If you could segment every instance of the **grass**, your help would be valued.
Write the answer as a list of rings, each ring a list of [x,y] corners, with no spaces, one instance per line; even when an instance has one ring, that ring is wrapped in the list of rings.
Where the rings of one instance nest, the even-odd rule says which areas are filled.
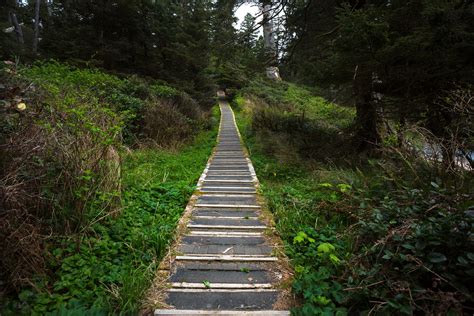
[[[336,307],[336,300],[341,289],[330,282],[330,275],[334,274],[338,264],[333,264],[348,256],[349,240],[338,240],[335,235],[346,226],[346,219],[342,216],[327,213],[337,209],[337,204],[344,198],[344,194],[340,188],[350,188],[357,177],[351,170],[310,167],[300,159],[292,160],[282,160],[269,153],[265,150],[267,140],[263,140],[258,134],[252,121],[252,112],[243,99],[238,99],[240,111],[236,114],[237,124],[248,148],[260,182],[262,192],[275,219],[276,228],[285,244],[285,251],[291,260],[296,273],[296,277],[293,286],[295,293],[300,295],[305,292],[305,299],[312,302],[293,312],[303,315],[327,313],[344,313],[344,308]],[[321,119],[328,109],[325,103],[316,98],[310,102],[312,118]],[[323,243],[330,245],[331,251],[327,253],[319,253],[316,246]],[[318,278],[320,274],[314,272],[321,266],[327,266],[330,271],[323,273],[324,277]],[[328,204],[333,204],[332,208],[324,209]],[[275,147],[282,144],[272,143]],[[288,99],[286,94],[281,98]],[[319,104],[322,108],[318,109]]]
[[[24,314],[135,314],[141,306],[141,301],[166,250],[177,224],[215,143],[218,123],[218,108],[209,117],[190,96],[165,84],[133,76],[120,78],[97,69],[80,69],[53,61],[46,61],[29,66],[3,65],[1,75],[10,92],[7,110],[0,120],[0,139],[5,159],[1,159],[0,181],[3,186],[13,188],[0,193],[9,192],[9,197],[2,196],[2,201],[12,200],[17,204],[5,204],[8,210],[2,213],[2,223],[9,223],[0,244],[4,254],[0,284],[4,285],[1,295],[0,313],[5,315]],[[157,106],[161,109],[157,118],[149,115]],[[23,103],[21,114],[15,105]],[[143,148],[151,142],[155,149]],[[190,132],[183,137],[183,130]]]
[[[355,117],[355,110],[349,107],[345,107],[332,103],[321,97],[314,94],[309,88],[286,82],[275,82],[271,83],[261,79],[251,82],[249,86],[243,89],[241,93],[236,98],[234,102],[238,109],[242,108],[242,105],[245,100],[242,95],[250,95],[259,97],[270,105],[279,108],[284,108],[283,115],[292,115],[303,116],[309,120],[316,120],[326,125],[326,128],[337,128],[341,129],[349,127],[352,124]]]
[[[244,113],[251,116],[251,120],[247,122],[249,130],[260,131],[255,135],[259,150],[281,161],[312,160],[333,158],[324,153],[339,151],[334,157],[338,159],[343,159],[345,151],[349,144],[345,140],[344,136],[351,133],[351,127],[354,121],[355,115],[354,109],[337,105],[315,95],[308,89],[287,82],[275,82],[271,83],[260,80],[256,80],[240,92],[233,101],[234,107]],[[296,162],[301,165],[301,161]]]
[[[214,145],[217,133],[217,123],[212,130],[201,132],[192,143],[175,151],[143,149],[126,154],[123,163],[123,208],[120,214],[93,225],[90,233],[78,239],[74,236],[56,241],[62,246],[52,250],[54,256],[52,262],[57,278],[44,278],[37,281],[36,289],[24,289],[20,295],[20,303],[25,313],[38,314],[61,311],[69,313],[118,313],[125,314],[136,313],[140,307],[144,292],[151,282],[158,264],[171,240],[172,234],[202,171]]]
[[[294,315],[344,315],[350,313],[410,314],[416,313],[433,314],[458,314],[471,309],[473,302],[471,281],[473,270],[460,270],[474,258],[472,239],[473,221],[464,215],[468,205],[472,205],[472,199],[442,183],[423,167],[417,169],[417,178],[424,179],[421,185],[413,179],[412,170],[403,171],[405,166],[392,157],[360,163],[356,156],[352,164],[330,162],[324,157],[331,157],[337,150],[321,143],[321,137],[327,137],[323,142],[336,142],[337,135],[344,134],[354,116],[353,111],[323,101],[306,89],[285,83],[257,83],[252,84],[235,99],[237,123],[248,148],[270,210],[274,215],[277,230],[285,243],[285,251],[292,263],[295,273],[292,292],[302,299],[302,305],[292,310]],[[316,120],[323,132],[313,133],[311,128],[299,133],[294,133],[295,125],[282,125],[288,117],[302,115],[302,108],[305,112],[305,121],[310,127]],[[320,149],[321,153],[308,160],[308,150]],[[272,111],[276,114],[262,118],[261,111]],[[306,140],[318,145],[313,147],[307,145]],[[306,138],[309,131],[312,137]]]

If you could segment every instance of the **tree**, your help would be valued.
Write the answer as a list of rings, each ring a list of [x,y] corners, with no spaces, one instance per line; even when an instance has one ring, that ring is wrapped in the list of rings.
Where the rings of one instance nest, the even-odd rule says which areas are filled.
[[[16,36],[19,43],[24,44],[24,41],[23,34],[21,26],[18,21],[16,14],[12,11],[11,13],[10,11],[10,18],[13,25]]]
[[[38,49],[39,34],[40,16],[40,12],[41,0],[36,0],[35,2],[34,27],[34,34],[32,48],[33,53],[36,54]]]
[[[239,39],[240,43],[239,48],[239,63],[245,68],[247,73],[250,74],[260,73],[265,70],[266,54],[263,38],[258,36],[258,28],[255,17],[248,13],[244,18],[239,31]]]
[[[267,57],[267,66],[266,71],[267,77],[277,80],[281,79],[280,76],[278,66],[278,56],[276,48],[275,37],[273,25],[273,20],[276,14],[274,9],[272,0],[262,0],[261,2],[263,18],[262,25],[263,23],[263,31],[264,45]]]
[[[350,1],[347,5],[335,0],[320,0],[317,4],[313,1],[292,2],[288,11],[286,28],[291,36],[286,54],[286,69],[291,69],[295,79],[308,83],[322,85],[326,83],[343,84],[352,83],[357,111],[357,138],[360,150],[371,149],[380,142],[379,122],[383,119],[396,120],[402,126],[407,122],[419,122],[441,138],[445,138],[451,117],[437,102],[443,90],[448,90],[454,85],[473,82],[473,62],[471,57],[474,53],[473,20],[473,4],[468,1],[430,1],[426,0],[394,1],[383,0],[369,1]],[[380,100],[374,100],[375,93],[384,97]],[[450,157],[454,153],[446,153],[444,157]]]
[[[0,39],[5,59],[15,55],[21,56],[23,60],[33,58],[53,58],[80,65],[92,65],[124,73],[136,73],[162,79],[183,87],[187,92],[199,94],[208,87],[205,70],[209,66],[210,28],[210,21],[212,1],[208,0],[181,1],[167,0],[158,1],[148,0],[121,0],[117,1],[95,0],[74,1],[68,0],[47,0],[45,5],[40,5],[43,0],[23,2],[19,7],[15,0],[10,0],[5,3],[0,2],[0,9],[6,8],[5,26],[12,27],[12,34]],[[32,50],[39,53],[31,55],[18,44],[24,36],[26,42],[33,42]],[[32,28],[25,23],[24,32],[21,32],[21,21],[34,21]]]
[[[11,55],[18,55],[23,48],[24,41],[24,37],[21,20],[19,16],[20,11],[22,11],[18,4],[18,2],[14,0],[10,0],[6,1],[0,2],[0,12],[3,12],[0,22],[0,30],[3,34],[0,38],[0,47],[2,48],[0,56],[7,58]]]
[[[236,53],[237,47],[237,33],[234,24],[236,21],[234,14],[235,0],[219,0],[214,3],[212,13],[211,37],[212,47],[212,53],[215,60],[215,66],[218,67],[225,63],[229,62],[234,63],[238,62]]]
[[[247,13],[244,18],[243,22],[241,23],[241,27],[239,32],[240,34],[241,42],[244,47],[250,50],[254,48],[256,44],[256,40],[258,36],[258,31],[256,25],[256,19],[249,13]]]

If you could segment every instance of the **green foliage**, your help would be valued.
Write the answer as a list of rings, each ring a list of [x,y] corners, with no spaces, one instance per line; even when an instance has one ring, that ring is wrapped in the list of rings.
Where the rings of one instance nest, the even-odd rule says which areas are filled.
[[[245,99],[241,94],[237,94],[231,101],[232,107],[234,110],[235,111],[241,111],[243,107],[245,100]]]
[[[37,290],[24,290],[20,296],[24,311],[41,314],[46,312],[75,311],[78,302],[85,310],[91,308],[102,313],[119,312],[124,314],[137,312],[144,292],[153,278],[155,270],[166,250],[176,226],[211,150],[214,144],[216,133],[215,127],[212,131],[200,134],[192,145],[174,153],[146,149],[134,152],[125,157],[123,169],[123,193],[124,199],[122,212],[116,217],[109,217],[104,221],[93,224],[88,235],[77,238],[62,238],[56,242],[58,246],[52,250],[51,268],[56,272],[57,280],[44,279]]]
[[[259,140],[259,145],[264,152],[274,155],[279,159],[293,162],[295,159],[322,158],[341,159],[343,151],[349,147],[347,137],[354,122],[355,114],[353,109],[345,107],[329,102],[323,98],[316,95],[309,89],[285,82],[276,82],[268,80],[257,79],[241,91],[240,96],[250,96],[249,101],[251,103],[245,111],[251,112],[252,120],[251,119],[252,129]]]
[[[119,79],[118,77],[107,74],[96,69],[80,69],[69,66],[53,61],[43,63],[37,62],[31,67],[27,67],[22,70],[21,75],[39,85],[49,94],[51,99],[63,100],[67,102],[71,105],[87,96],[93,98],[96,102],[100,102],[102,108],[108,108],[122,114],[125,124],[123,132],[126,143],[131,143],[134,139],[134,133],[138,133],[139,129],[137,122],[140,121],[138,117],[144,105],[143,99],[139,98],[140,88],[139,84],[135,80]]]
[[[306,227],[306,231],[301,231],[294,237],[292,245],[287,247],[289,255],[295,268],[296,275],[293,285],[294,293],[303,297],[305,301],[304,305],[294,312],[296,315],[323,314],[327,313],[339,315],[343,315],[347,314],[346,309],[341,307],[335,307],[341,303],[344,296],[342,285],[334,279],[338,272],[338,268],[341,261],[338,256],[346,245],[336,238],[334,229],[328,226],[317,231],[314,228]]]
[[[248,14],[242,23],[240,30],[235,29],[236,18],[234,14],[237,3],[233,1],[218,0],[213,3],[213,13],[211,19],[211,48],[212,56],[209,70],[212,74],[213,78],[220,88],[226,89],[228,97],[232,89],[239,89],[247,85],[248,80],[259,73],[262,74],[265,69],[265,59],[262,36],[257,40],[258,27],[256,27],[255,18]]]
[[[168,245],[183,210],[212,149],[216,136],[217,118],[210,117],[205,125],[200,122],[204,116],[195,100],[184,93],[162,83],[150,83],[137,77],[119,78],[94,69],[80,69],[51,61],[19,69],[9,64],[6,86],[0,88],[0,94],[8,96],[1,122],[2,171],[0,178],[2,186],[17,189],[2,191],[2,209],[10,210],[0,214],[1,220],[11,222],[11,229],[2,233],[2,252],[8,260],[2,260],[2,282],[8,283],[8,303],[2,307],[2,313],[13,314],[19,311],[26,314],[86,314],[134,313],[138,311],[144,291],[153,277],[154,272]],[[128,135],[128,144],[142,141],[144,115],[157,99],[164,108],[164,112],[181,117],[183,124],[180,128],[193,131],[172,150],[143,148],[135,151],[124,151],[122,133]],[[146,123],[165,127],[148,117]],[[183,145],[193,134],[194,144]],[[26,104],[22,110],[17,108],[20,101]],[[10,199],[17,204],[6,203]],[[19,298],[14,299],[16,289]],[[8,191],[10,198],[3,194]],[[35,260],[30,260],[33,253]]]
[[[277,111],[280,111],[287,116],[296,116],[309,121],[317,121],[321,124],[324,124],[326,128],[336,128],[340,129],[350,127],[356,115],[354,109],[337,105],[328,101],[321,97],[316,95],[309,89],[295,84],[283,82],[274,82],[260,79],[251,82],[251,84],[243,90],[243,94],[250,94],[261,98]]]
[[[391,312],[398,310],[408,315],[417,309],[429,314],[441,309],[445,313],[462,309],[463,302],[468,305],[473,301],[472,292],[472,280],[474,280],[474,270],[468,267],[472,265],[472,251],[473,243],[470,237],[474,228],[474,219],[463,212],[463,205],[453,201],[459,197],[435,184],[430,187],[420,188],[404,188],[396,191],[379,193],[362,191],[354,198],[360,201],[360,209],[358,213],[357,234],[363,242],[348,266],[351,273],[350,284],[358,289],[352,292],[351,300],[361,308],[366,306],[365,298],[361,300],[364,295],[385,299],[389,304],[379,307],[381,312]],[[428,293],[439,299],[441,303],[435,308],[427,297]],[[451,292],[458,302],[450,302],[443,297]],[[369,285],[380,281],[381,285],[368,291]]]
[[[293,313],[297,315],[317,315],[326,313],[344,315],[346,312],[342,305],[345,295],[342,283],[336,280],[344,267],[342,263],[349,255],[349,240],[336,237],[338,226],[347,221],[339,212],[341,202],[345,197],[345,193],[340,189],[347,190],[347,185],[333,185],[327,182],[319,183],[303,170],[288,166],[283,166],[265,158],[258,152],[253,151],[253,158],[258,157],[255,164],[256,171],[262,184],[262,190],[266,198],[270,209],[275,217],[277,229],[285,242],[287,255],[291,258],[296,273],[293,285],[294,293],[304,298],[304,305]],[[328,178],[338,181],[335,174],[329,174]]]
[[[200,111],[199,105],[188,95],[168,85],[161,83],[147,82],[136,77],[120,78],[105,73],[96,69],[79,69],[53,61],[45,62],[37,62],[33,66],[22,69],[21,75],[28,79],[33,81],[46,90],[52,99],[63,99],[72,105],[86,97],[90,97],[104,107],[120,114],[124,125],[121,132],[125,144],[133,145],[142,137],[155,137],[154,142],[160,145],[167,145],[153,135],[149,135],[144,130],[146,117],[151,109],[155,108],[157,103],[166,101],[170,100],[163,110],[167,114],[173,116],[188,116],[181,126],[176,126],[175,130],[190,128],[193,132],[197,131],[195,122],[202,118],[194,113]],[[181,142],[186,140],[190,137],[185,135],[178,140]],[[171,134],[162,139],[169,140],[173,138]],[[156,121],[150,125],[162,125]],[[178,138],[180,130],[174,138]],[[68,96],[63,95],[67,92]]]
[[[169,98],[177,96],[179,92],[175,89],[171,87],[164,85],[151,85],[150,88],[153,94],[157,96],[158,97],[165,97]]]
[[[121,145],[121,137],[127,116],[126,112],[117,111],[113,104],[103,99],[106,88],[120,85],[119,79],[94,70],[75,70],[55,62],[50,62],[22,68],[10,82],[28,82],[36,91],[25,89],[24,94],[29,94],[28,107],[22,118],[22,122],[11,133],[16,142],[10,145],[5,154],[21,159],[23,174],[14,176],[24,177],[24,181],[37,184],[29,189],[31,195],[38,193],[40,200],[47,202],[38,205],[32,212],[51,222],[55,230],[60,227],[75,231],[86,225],[95,215],[96,209],[107,214],[118,207],[120,196],[118,185],[118,165],[116,151]],[[27,159],[23,161],[25,149],[19,150],[14,146],[23,146],[19,142],[25,136],[32,137],[37,144],[33,161]],[[41,173],[41,182],[34,178]],[[42,97],[31,95],[36,92]]]
[[[341,182],[351,180],[352,175],[344,172],[335,171],[327,175],[325,179],[336,183],[320,182],[302,168],[296,165],[282,164],[261,153],[254,137],[247,132],[251,124],[240,112],[237,116],[238,125],[252,154],[252,158],[261,184],[262,191],[275,218],[277,230],[285,243],[286,252],[292,261],[296,273],[293,285],[294,293],[304,298],[304,305],[292,311],[296,315],[308,315],[331,314],[345,315],[346,311],[341,304],[345,296],[342,283],[335,280],[343,270],[343,264],[348,256],[350,241],[336,237],[337,227],[347,220],[342,216],[338,216],[340,204],[352,186]]]
[[[158,1],[140,0],[133,0],[116,3],[98,3],[93,1],[44,3],[41,7],[40,15],[41,21],[39,50],[40,54],[30,54],[33,34],[31,23],[35,2],[14,3],[10,1],[0,4],[1,12],[15,13],[25,35],[25,42],[19,44],[13,31],[2,38],[2,58],[12,58],[13,54],[29,60],[44,58],[52,58],[87,67],[93,66],[123,73],[134,73],[143,75],[173,83],[194,96],[208,96],[209,81],[205,70],[209,62],[209,46],[210,38],[209,21],[212,14],[212,3],[208,1],[195,1],[182,4],[169,0]],[[3,30],[12,26],[10,14],[5,14],[0,21]]]
[[[386,132],[385,120],[394,121],[403,125],[410,123],[421,124],[438,137],[445,147],[465,147],[464,143],[469,136],[459,132],[459,127],[454,122],[468,119],[466,112],[458,112],[441,101],[448,94],[472,83],[472,55],[474,44],[472,33],[473,4],[468,2],[433,1],[427,0],[399,1],[351,1],[345,2],[325,0],[317,3],[297,2],[288,5],[285,28],[287,41],[287,51],[292,56],[281,68],[294,80],[311,85],[325,86],[332,91],[338,85],[351,85],[353,94],[348,103],[357,107],[358,128],[356,134],[360,150],[381,144]],[[450,164],[455,152],[444,153],[444,159]],[[457,139],[453,140],[453,134],[457,134]]]
[[[263,193],[275,218],[276,227],[285,244],[285,250],[292,262],[295,272],[293,291],[304,300],[302,306],[292,311],[295,315],[345,314],[349,312],[366,313],[371,311],[382,314],[447,313],[459,314],[473,304],[472,250],[474,246],[472,239],[474,220],[464,212],[473,205],[472,196],[454,186],[443,184],[433,178],[432,174],[419,169],[416,177],[424,177],[422,183],[413,179],[413,174],[400,168],[396,161],[374,161],[367,165],[359,164],[352,168],[338,168],[315,161],[311,162],[296,159],[282,161],[273,153],[262,150],[262,142],[272,140],[270,145],[277,145],[273,133],[265,134],[265,140],[258,136],[263,132],[252,121],[254,112],[248,108],[256,105],[250,97],[237,115],[237,122],[251,154]]]

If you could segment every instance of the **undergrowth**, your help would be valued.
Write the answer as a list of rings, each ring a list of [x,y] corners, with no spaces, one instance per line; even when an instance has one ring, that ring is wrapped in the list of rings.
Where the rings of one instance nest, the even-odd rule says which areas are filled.
[[[472,177],[447,180],[435,175],[426,163],[401,162],[395,158],[372,160],[362,163],[355,157],[353,163],[337,164],[339,150],[323,151],[322,155],[300,155],[301,140],[290,138],[303,136],[295,134],[292,128],[268,128],[282,124],[286,117],[301,114],[284,112],[296,109],[300,98],[292,91],[291,85],[270,83],[265,87],[254,90],[245,90],[233,100],[238,110],[237,122],[251,154],[268,206],[274,215],[277,229],[285,244],[285,248],[295,270],[294,293],[302,299],[301,305],[291,311],[296,315],[396,314],[456,314],[469,313],[474,306],[473,293],[474,270],[473,217],[466,212],[474,203],[472,192]],[[305,102],[308,124],[318,124],[317,120],[332,117],[334,129],[325,129],[329,135],[343,134],[349,118],[341,119],[327,111],[326,104],[306,91],[295,93],[305,95]],[[272,124],[260,124],[260,111],[268,111],[269,101],[273,105],[275,114],[268,121]],[[337,106],[329,110],[337,114]],[[311,140],[319,145],[320,139]],[[409,163],[411,168],[402,165]]]
[[[214,144],[217,131],[216,110],[213,115],[203,112],[195,100],[188,95],[162,82],[150,82],[137,77],[120,78],[95,69],[79,69],[52,61],[26,67],[9,62],[0,66],[0,76],[5,83],[0,88],[2,103],[0,125],[0,193],[1,297],[0,312],[4,315],[29,314],[41,315],[46,314],[135,314],[140,307],[141,301],[159,263]],[[165,123],[146,116],[157,109],[168,118]],[[173,127],[173,134],[166,130]]]
[[[238,109],[245,103],[246,111],[251,111],[252,119],[249,123],[252,129],[260,131],[255,137],[263,139],[272,139],[274,143],[282,144],[276,147],[272,142],[264,141],[259,142],[263,151],[280,159],[291,161],[300,157],[306,159],[324,159],[328,157],[323,153],[338,150],[341,157],[348,152],[348,144],[344,136],[353,132],[351,128],[355,115],[354,109],[345,107],[329,102],[322,97],[314,96],[311,91],[291,83],[281,82],[267,82],[263,80],[256,80],[240,92],[233,101],[233,105]],[[248,102],[243,102],[242,96],[247,96]]]
[[[140,306],[144,291],[148,288],[175,228],[213,147],[216,135],[215,127],[212,131],[204,132],[197,137],[192,145],[175,152],[144,149],[126,155],[123,167],[123,189],[124,201],[123,209],[119,216],[93,224],[89,234],[80,238],[60,238],[54,242],[61,246],[51,250],[53,257],[50,263],[57,277],[52,281],[48,279],[36,279],[36,288],[26,289],[19,294],[19,303],[23,313],[42,314],[61,310],[69,312],[82,311],[104,313],[114,312],[124,314],[137,312]]]

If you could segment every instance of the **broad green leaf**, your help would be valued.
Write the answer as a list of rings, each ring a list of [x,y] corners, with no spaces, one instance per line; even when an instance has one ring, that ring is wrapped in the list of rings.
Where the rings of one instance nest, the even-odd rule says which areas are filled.
[[[321,253],[329,253],[335,251],[335,247],[332,244],[328,243],[322,243],[317,247],[317,251]]]
[[[298,232],[297,236],[294,237],[293,243],[299,243],[304,242],[304,240],[308,237],[306,233],[302,232]]]
[[[330,254],[329,256],[329,260],[330,259],[332,263],[337,264],[339,264],[341,260],[335,255],[334,254]]]

